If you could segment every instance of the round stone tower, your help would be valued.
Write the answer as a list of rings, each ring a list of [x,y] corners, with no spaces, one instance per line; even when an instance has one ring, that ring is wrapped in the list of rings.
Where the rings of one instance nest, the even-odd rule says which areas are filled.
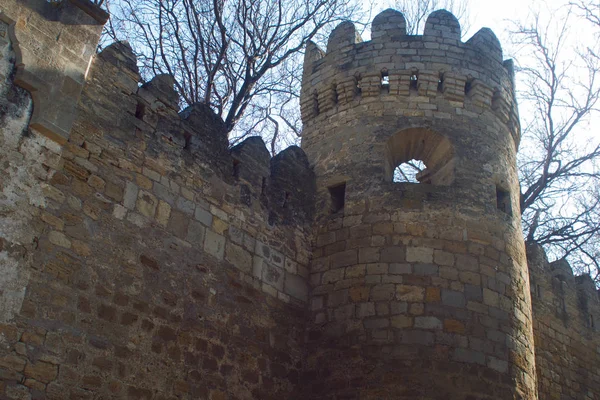
[[[515,161],[520,135],[511,61],[503,62],[501,46],[492,31],[484,28],[463,44],[458,20],[445,10],[430,14],[422,36],[407,36],[404,15],[394,10],[385,10],[372,21],[372,41],[363,42],[352,23],[342,23],[332,32],[325,53],[312,43],[306,49],[301,104],[304,127],[302,145],[317,175],[317,235],[312,264],[311,313],[305,399],[536,399],[529,279],[519,216],[519,186]],[[395,167],[412,159],[422,161],[427,167],[416,175],[419,183],[393,181]]]

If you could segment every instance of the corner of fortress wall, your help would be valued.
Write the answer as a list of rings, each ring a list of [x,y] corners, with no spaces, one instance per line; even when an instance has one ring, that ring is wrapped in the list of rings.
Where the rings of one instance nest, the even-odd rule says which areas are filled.
[[[599,292],[589,275],[574,276],[571,268],[567,262],[563,260],[548,262],[545,252],[538,244],[527,244],[527,254],[531,283],[531,292],[534,320],[534,331],[536,350],[536,364],[539,398],[581,398],[587,396],[594,398],[600,389],[600,371],[596,367],[600,353],[600,343],[598,319],[600,315]],[[556,349],[561,349],[562,356],[559,356]]]
[[[527,247],[530,275],[523,268],[525,251],[516,217],[496,208],[496,186],[514,194],[517,181],[513,166],[519,132],[510,65],[503,61],[500,46],[492,32],[484,29],[463,45],[455,18],[443,11],[431,14],[424,37],[406,37],[402,14],[388,9],[373,20],[373,41],[361,43],[352,25],[343,24],[332,33],[326,53],[309,43],[301,99],[306,133],[302,149],[293,146],[272,158],[260,137],[252,137],[229,149],[223,121],[202,103],[180,111],[172,77],[162,74],[141,86],[135,57],[128,43],[118,42],[93,55],[106,14],[86,0],[59,2],[5,0],[0,6],[0,169],[0,398],[255,399],[325,398],[331,395],[359,398],[513,398],[535,398],[535,371],[540,398],[598,396],[597,356],[597,293],[588,280],[570,275],[564,263],[548,263],[541,252]],[[435,185],[395,185],[385,180],[387,164],[400,161],[408,147],[426,154]],[[473,136],[444,125],[447,118],[484,135],[473,144]],[[341,208],[332,214],[332,193],[342,194]],[[380,90],[382,70],[389,76],[389,93]],[[416,68],[418,87],[409,83]],[[472,170],[485,157],[486,167]],[[424,139],[434,147],[418,147]]]

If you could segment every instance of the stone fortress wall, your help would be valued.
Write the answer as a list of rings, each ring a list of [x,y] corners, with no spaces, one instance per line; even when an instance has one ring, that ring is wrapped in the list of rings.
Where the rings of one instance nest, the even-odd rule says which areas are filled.
[[[311,270],[313,320],[309,329],[308,367],[316,369],[315,376],[325,376],[327,384],[317,381],[310,398],[328,398],[359,391],[363,398],[489,398],[534,398],[536,392],[531,309],[525,251],[517,208],[519,190],[515,159],[520,134],[515,106],[511,64],[503,64],[500,46],[493,33],[485,28],[463,44],[457,19],[446,11],[436,11],[428,17],[423,36],[406,36],[404,16],[390,9],[373,19],[371,41],[362,42],[352,23],[343,23],[332,32],[325,53],[312,45],[306,52],[301,103],[304,126],[302,146],[315,170],[317,181],[317,235]],[[412,159],[422,160],[428,168],[420,174],[421,184],[392,182],[393,167]],[[335,207],[338,188],[343,186],[345,202],[342,210]]]
[[[405,36],[402,14],[389,10],[374,18],[372,41],[360,44],[352,25],[342,24],[332,33],[326,54],[311,44],[307,50],[302,98],[305,134],[301,148],[292,147],[271,158],[260,138],[251,138],[230,149],[220,119],[201,103],[180,112],[171,77],[162,75],[141,86],[134,56],[126,43],[116,43],[93,55],[106,15],[86,0],[60,2],[2,0],[0,7],[0,188],[0,399],[67,399],[125,398],[138,399],[378,399],[385,398],[506,399],[599,399],[597,324],[600,319],[597,290],[585,278],[573,277],[561,263],[549,264],[538,248],[527,248],[529,273],[516,210],[518,189],[515,161],[519,130],[510,63],[502,63],[501,47],[489,29],[481,31],[463,45],[455,18],[442,11],[430,15],[424,36]],[[428,167],[420,185],[391,183],[392,167],[411,158],[422,158]]]

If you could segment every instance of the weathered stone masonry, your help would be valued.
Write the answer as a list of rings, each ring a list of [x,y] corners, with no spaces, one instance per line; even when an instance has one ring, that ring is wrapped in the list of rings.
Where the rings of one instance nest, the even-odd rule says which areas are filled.
[[[520,136],[510,62],[503,62],[500,46],[492,32],[484,29],[464,44],[455,18],[442,10],[429,16],[424,36],[406,36],[403,15],[389,9],[374,18],[371,41],[362,43],[351,23],[341,24],[331,35],[326,53],[312,44],[307,48],[301,101],[304,129],[302,148],[292,147],[271,158],[260,138],[251,138],[229,149],[222,121],[201,103],[180,112],[171,76],[162,75],[141,86],[135,59],[127,43],[116,43],[93,56],[106,14],[86,0],[56,2],[0,0],[0,188],[0,399],[180,399],[600,399],[597,327],[600,320],[597,290],[584,277],[574,277],[564,262],[549,263],[539,248],[524,245],[519,226],[515,156]],[[418,184],[391,183],[393,167],[412,158],[422,159],[428,167]]]

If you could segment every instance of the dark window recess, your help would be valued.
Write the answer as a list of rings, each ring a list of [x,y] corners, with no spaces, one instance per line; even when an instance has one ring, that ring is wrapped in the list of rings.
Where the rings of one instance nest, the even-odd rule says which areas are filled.
[[[594,322],[594,318],[592,314],[590,314],[589,317],[589,322],[590,328],[594,328],[595,327]]]
[[[332,85],[332,100],[334,105],[337,104],[338,104],[339,98],[337,84],[333,84],[335,85]]]
[[[390,86],[389,73],[387,69],[385,69],[381,71],[381,89],[382,93],[389,93],[390,89]]]
[[[444,74],[440,72],[438,80],[437,92],[441,93],[443,92],[444,84]]]
[[[192,136],[189,132],[185,132],[184,136],[185,142],[184,149],[190,149],[191,145],[191,142]]]
[[[360,76],[356,76],[355,79],[355,95],[356,97],[360,97],[362,93],[361,82],[362,78]]]
[[[266,178],[264,177],[262,177],[261,191],[261,195],[265,195],[266,191]]]
[[[465,95],[469,95],[471,93],[473,86],[474,79],[468,79],[465,83],[464,91]]]
[[[282,208],[287,208],[290,195],[290,193],[286,191],[284,193],[284,197],[283,201]]]
[[[233,166],[232,173],[233,177],[238,178],[239,178],[239,174],[240,164],[239,160],[235,160],[234,158],[233,162]]]
[[[320,112],[319,107],[318,96],[318,92],[315,90],[313,93],[313,107],[314,115],[317,116],[318,116]]]
[[[510,194],[509,192],[504,190],[497,186],[496,188],[496,192],[497,208],[501,211],[509,215],[512,215],[511,203]]]
[[[536,292],[537,298],[541,299],[542,298],[542,294],[541,287],[539,284],[536,284]]]
[[[345,193],[346,185],[347,184],[343,183],[329,188],[329,190],[331,201],[331,214],[336,213],[344,209],[345,202]]]
[[[418,91],[418,71],[416,71],[412,73],[410,77],[410,84],[409,89],[412,91]]]
[[[135,116],[138,119],[143,120],[144,116],[145,116],[146,108],[144,104],[140,102],[138,102],[136,107]]]

